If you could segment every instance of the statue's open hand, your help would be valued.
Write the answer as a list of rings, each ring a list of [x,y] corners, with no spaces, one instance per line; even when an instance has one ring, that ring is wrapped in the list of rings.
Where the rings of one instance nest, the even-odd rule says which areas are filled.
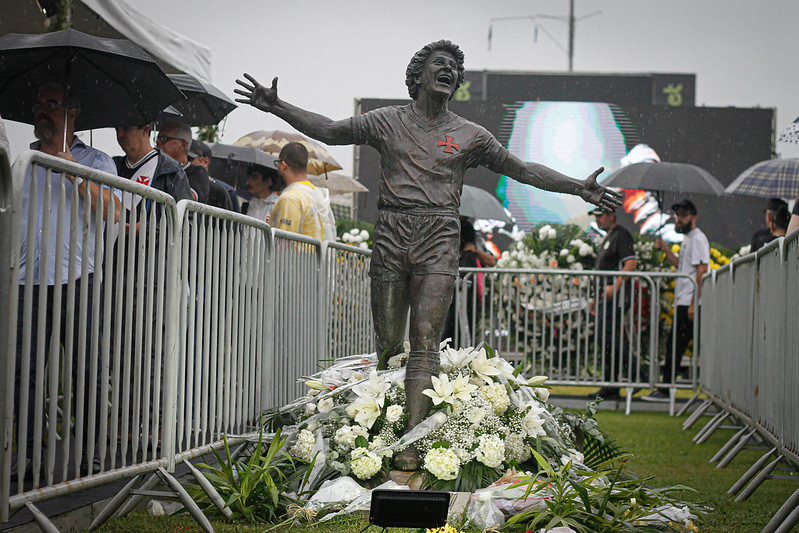
[[[584,185],[581,197],[586,201],[605,209],[613,210],[622,204],[622,196],[618,193],[602,186],[596,182],[597,176],[604,171],[604,167],[601,167],[595,171],[584,181]]]
[[[240,85],[244,89],[235,89],[234,92],[245,98],[236,98],[235,101],[240,103],[249,104],[265,112],[273,112],[278,100],[277,87],[278,77],[273,78],[271,87],[267,88],[260,84],[255,78],[244,72],[244,77],[249,81],[247,82],[237,79],[236,83]]]

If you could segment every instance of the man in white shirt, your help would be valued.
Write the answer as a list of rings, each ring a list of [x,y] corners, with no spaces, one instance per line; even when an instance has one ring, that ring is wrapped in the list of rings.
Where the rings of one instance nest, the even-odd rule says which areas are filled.
[[[676,311],[668,339],[663,377],[665,383],[674,383],[677,366],[693,337],[694,318],[701,296],[702,276],[708,272],[710,261],[710,250],[708,238],[696,225],[697,217],[697,207],[689,200],[685,199],[671,207],[676,215],[675,231],[685,235],[678,256],[673,253],[668,245],[660,238],[656,240],[655,247],[663,251],[671,264],[677,268],[677,272],[687,274],[696,280],[696,289],[691,281],[683,277],[677,278],[675,285],[675,299]],[[641,399],[650,401],[668,400],[668,393],[662,388]],[[676,346],[674,343],[676,327]]]

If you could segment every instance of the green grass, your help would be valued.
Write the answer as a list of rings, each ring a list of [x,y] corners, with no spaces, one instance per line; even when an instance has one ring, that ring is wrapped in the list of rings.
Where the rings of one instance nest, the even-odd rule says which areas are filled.
[[[725,469],[718,469],[709,461],[736,431],[732,429],[718,429],[704,444],[694,444],[691,439],[704,425],[708,418],[703,416],[688,432],[680,430],[687,416],[670,418],[666,413],[634,412],[627,416],[617,411],[600,411],[597,415],[600,427],[611,435],[623,449],[634,454],[628,465],[629,470],[642,477],[655,476],[652,485],[663,486],[682,484],[695,488],[696,493],[685,493],[684,498],[713,508],[700,530],[704,533],[731,533],[760,532],[784,502],[799,486],[799,475],[792,480],[770,479],[760,486],[748,500],[737,504],[727,491],[766,450],[760,449],[744,449]]]
[[[702,533],[737,533],[760,532],[783,503],[799,486],[799,476],[791,480],[770,479],[759,487],[747,501],[737,504],[726,492],[764,451],[759,449],[745,449],[724,469],[718,469],[708,461],[734,433],[734,429],[719,429],[708,441],[698,446],[690,440],[709,418],[704,417],[690,430],[682,432],[681,427],[686,417],[669,417],[666,413],[634,412],[627,417],[621,411],[600,411],[597,415],[600,427],[612,436],[624,450],[635,455],[628,462],[628,469],[641,477],[655,476],[650,483],[655,486],[665,486],[681,484],[694,488],[697,492],[685,492],[683,498],[712,508],[700,528]],[[138,511],[122,519],[110,520],[101,531],[129,533],[144,531],[164,532],[187,531],[202,531],[189,516],[169,517],[151,517]],[[292,528],[291,531],[304,531],[310,533],[358,533],[367,523],[366,514],[360,514],[341,520],[310,527]],[[265,532],[265,527],[215,521],[213,525],[218,532]],[[415,530],[391,529],[391,533],[408,533]],[[369,531],[380,530],[372,527]]]

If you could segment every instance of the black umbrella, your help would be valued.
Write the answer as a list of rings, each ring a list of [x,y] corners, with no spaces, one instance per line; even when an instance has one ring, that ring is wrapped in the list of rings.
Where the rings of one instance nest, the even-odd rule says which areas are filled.
[[[212,85],[204,83],[187,74],[168,74],[170,79],[181,91],[187,99],[173,103],[173,107],[177,109],[181,115],[177,116],[165,109],[162,118],[171,117],[177,118],[191,126],[199,126],[216,125],[237,106],[223,93]]]
[[[56,82],[64,85],[70,93],[78,96],[81,106],[75,125],[77,131],[97,128],[144,124],[155,120],[164,108],[184,98],[182,94],[150,56],[129,40],[100,38],[69,29],[45,34],[8,34],[0,38],[0,113],[4,118],[32,124],[34,120],[33,106],[36,102],[37,88],[45,82]]]
[[[625,166],[615,171],[601,182],[602,186],[626,189],[634,189],[654,192],[657,198],[659,206],[662,212],[663,192],[702,194],[719,196],[724,194],[724,186],[708,172],[700,167],[685,163],[663,162],[645,162]]]
[[[247,170],[249,166],[255,164],[264,167],[265,171],[274,173],[275,178],[278,174],[275,165],[277,157],[252,147],[225,144],[221,143],[207,143],[211,151],[211,158],[209,166],[209,174],[216,179],[220,179],[238,189],[244,186],[247,178]]]

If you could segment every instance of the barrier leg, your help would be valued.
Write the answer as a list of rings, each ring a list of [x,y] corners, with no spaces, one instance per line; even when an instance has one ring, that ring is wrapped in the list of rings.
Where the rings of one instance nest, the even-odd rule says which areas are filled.
[[[741,429],[723,445],[709,461],[709,462],[714,463],[718,461],[728,453],[735,445],[740,440],[743,435],[749,428],[745,427]]]
[[[682,416],[698,398],[700,396],[701,392],[697,392],[688,400],[686,404],[682,406],[680,410],[677,412],[676,416]]]
[[[777,450],[776,446],[770,450],[754,463],[734,485],[728,490],[728,494],[736,494],[741,491],[756,473],[762,469],[772,454],[774,454]]]
[[[141,481],[143,474],[141,474],[131,479],[123,488],[103,509],[92,522],[89,528],[89,531],[94,531],[104,524],[125,501],[129,496],[131,490],[136,483]]]
[[[214,530],[210,522],[196,503],[178,481],[162,467],[159,467],[157,474],[167,485],[171,489],[176,492],[178,498],[198,524],[208,533],[213,533]]]
[[[28,502],[24,504],[32,514],[34,519],[39,527],[46,533],[59,533],[59,529],[49,520],[47,516],[42,513],[39,509],[35,507],[33,503]]]
[[[631,404],[633,395],[635,391],[636,390],[632,387],[625,387],[626,393],[626,406],[625,415],[629,415],[631,411]]]
[[[743,448],[746,445],[756,432],[757,431],[753,430],[748,433],[742,437],[732,450],[720,461],[716,468],[722,468],[726,467]]]
[[[677,389],[676,387],[670,387],[669,390],[669,414],[671,417],[675,416],[676,397]]]
[[[697,409],[683,424],[682,429],[686,430],[693,426],[693,425],[712,404],[712,400],[708,399],[703,402]]]
[[[799,521],[799,489],[789,497],[765,527],[761,533],[788,533]]]
[[[717,424],[719,420],[724,419],[721,417],[725,417],[726,411],[719,411],[702,427],[692,439],[694,443],[699,443],[704,434],[709,430],[709,428],[713,427]]]
[[[731,414],[728,412],[724,412],[722,416],[717,418],[709,428],[703,433],[701,437],[697,438],[695,436],[695,442],[698,444],[704,443],[721,425]]]
[[[231,519],[233,512],[226,504],[222,497],[203,474],[193,465],[188,461],[184,461],[191,471],[194,477],[204,492],[208,495],[211,500],[227,519]]]
[[[777,465],[783,458],[783,456],[778,454],[777,458],[760,471],[757,475],[744,489],[735,499],[736,502],[740,502],[744,501],[766,480]]]
[[[118,513],[119,518],[120,517],[124,516],[133,510],[142,500],[144,496],[140,494],[133,494],[121,507]],[[145,491],[151,490],[158,484],[159,480],[157,476],[153,474],[150,478],[141,485],[138,490]]]

